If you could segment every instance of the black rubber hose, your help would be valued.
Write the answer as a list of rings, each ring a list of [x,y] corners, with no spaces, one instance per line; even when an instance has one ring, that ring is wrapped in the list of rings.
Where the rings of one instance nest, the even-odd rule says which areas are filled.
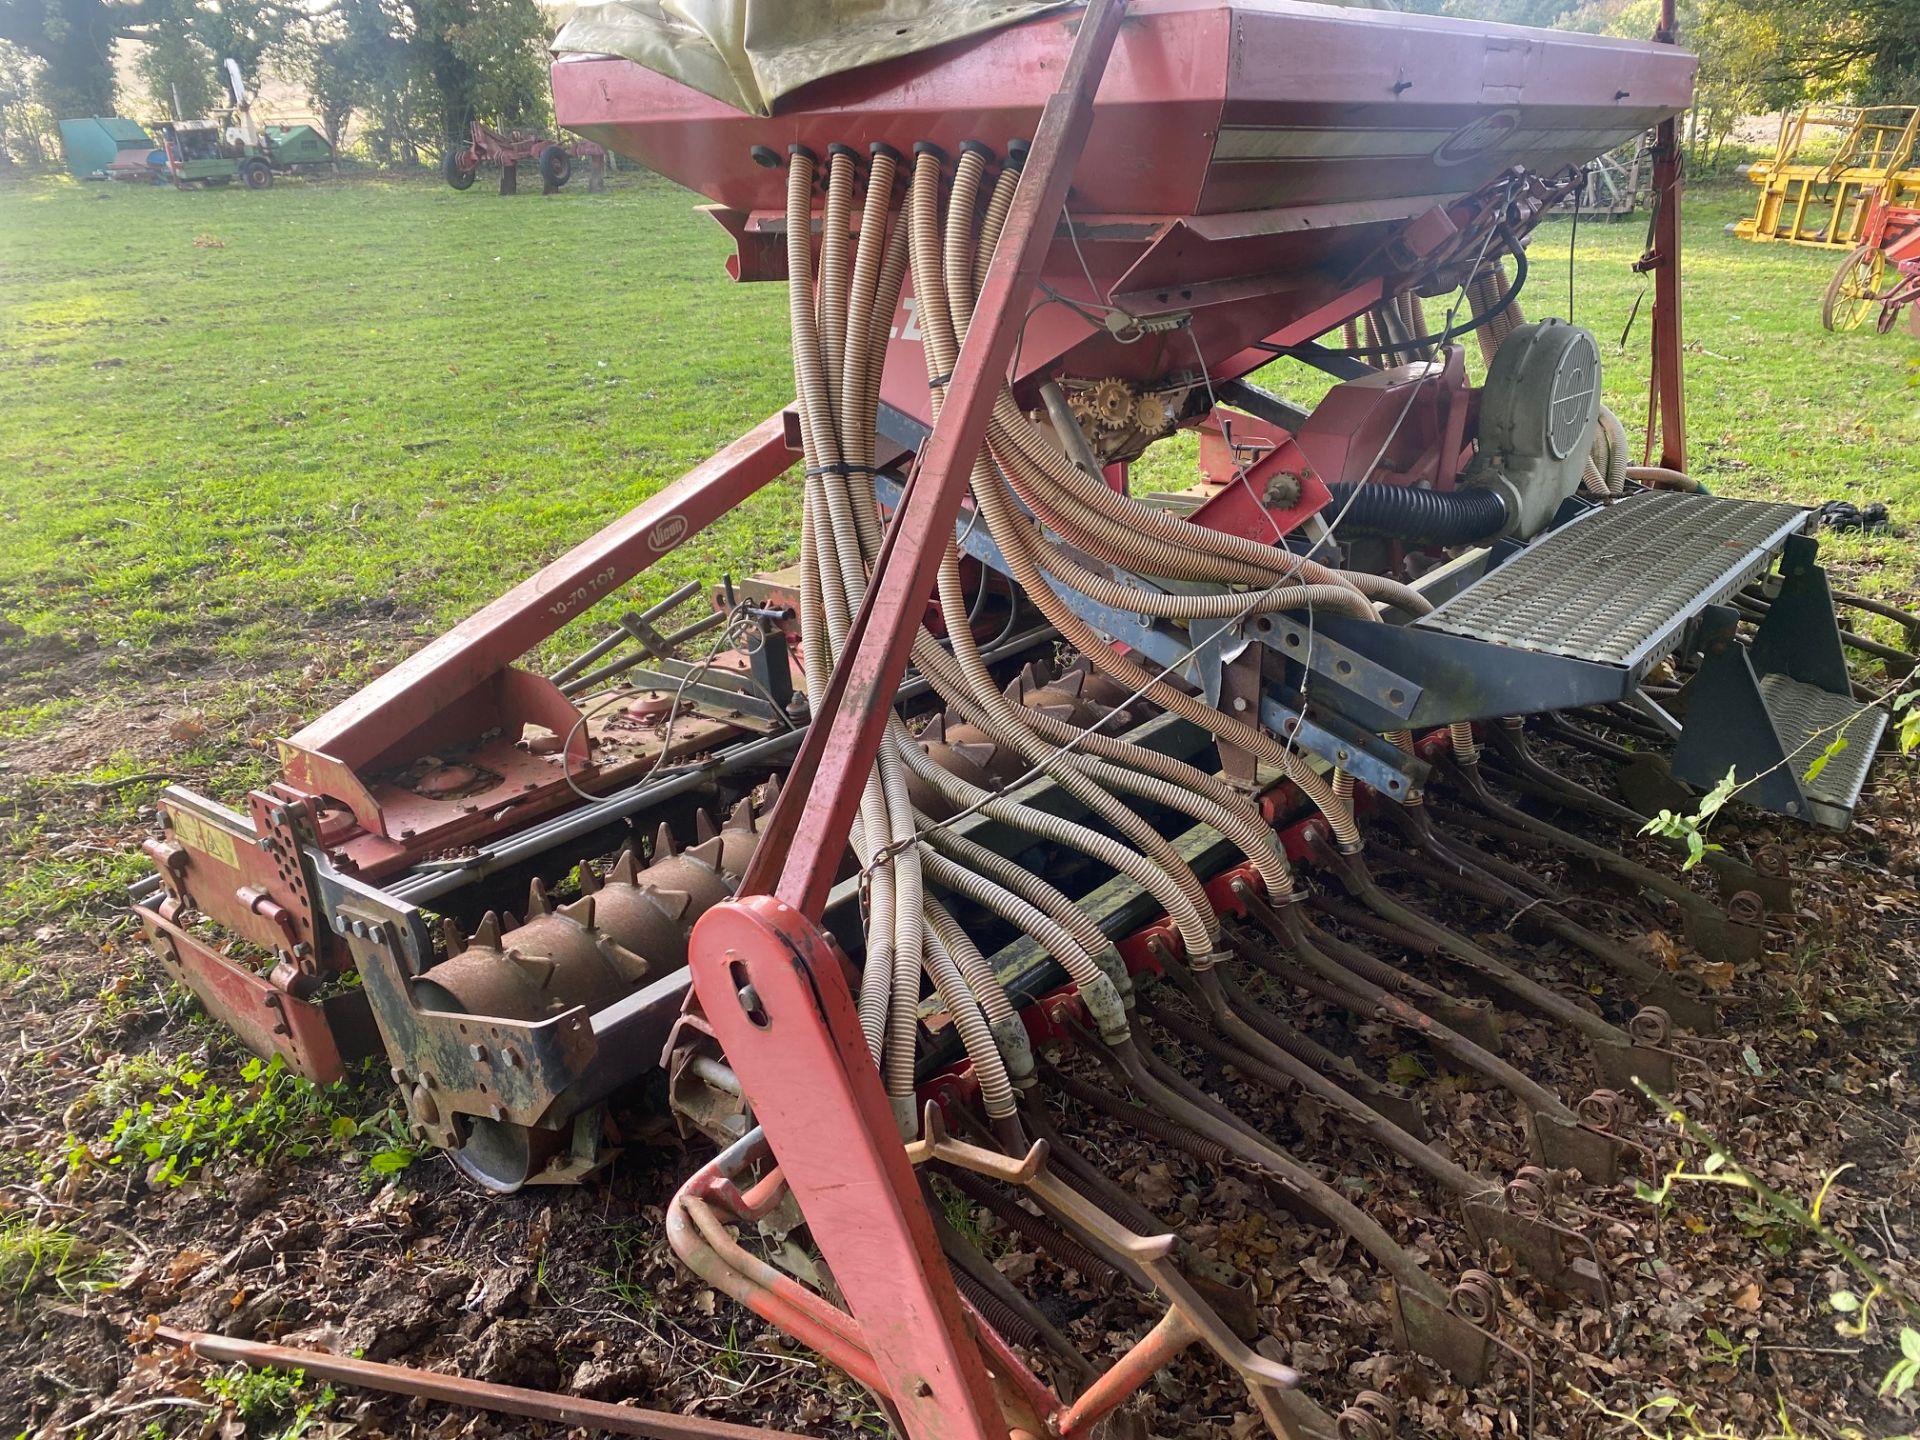
[[[1528,277],[1529,263],[1526,251],[1510,228],[1504,222],[1495,228],[1506,246],[1505,254],[1514,259],[1515,271],[1509,287],[1487,310],[1462,325],[1396,344],[1338,348],[1330,347],[1284,347],[1262,342],[1253,347],[1281,357],[1290,357],[1311,361],[1313,356],[1303,352],[1311,348],[1320,356],[1368,359],[1396,355],[1411,347],[1425,349],[1445,345],[1485,327],[1515,303]]]
[[[1490,489],[1466,488],[1445,492],[1375,481],[1363,485],[1341,482],[1328,485],[1333,500],[1326,514],[1328,518],[1344,515],[1341,525],[1405,540],[1440,545],[1459,545],[1483,540],[1499,532],[1508,520],[1506,504],[1500,494]]]

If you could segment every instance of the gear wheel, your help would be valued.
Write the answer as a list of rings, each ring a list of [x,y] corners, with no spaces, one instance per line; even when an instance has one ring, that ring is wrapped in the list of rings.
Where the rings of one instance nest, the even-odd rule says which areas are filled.
[[[1118,431],[1126,429],[1134,423],[1135,397],[1132,387],[1121,379],[1109,378],[1095,382],[1079,393],[1086,411],[1103,430]]]
[[[1176,415],[1174,397],[1164,393],[1148,393],[1140,395],[1134,405],[1132,419],[1134,425],[1147,435],[1156,437],[1164,433],[1172,427]]]

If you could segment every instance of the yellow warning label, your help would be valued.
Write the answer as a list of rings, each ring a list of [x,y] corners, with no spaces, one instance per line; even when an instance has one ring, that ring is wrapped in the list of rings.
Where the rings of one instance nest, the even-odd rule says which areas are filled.
[[[171,811],[174,833],[178,840],[191,851],[198,851],[232,868],[237,868],[237,851],[234,839],[229,833],[189,810],[177,809]]]

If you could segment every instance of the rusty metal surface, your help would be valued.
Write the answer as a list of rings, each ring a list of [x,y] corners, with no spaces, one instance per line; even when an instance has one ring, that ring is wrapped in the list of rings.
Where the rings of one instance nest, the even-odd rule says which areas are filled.
[[[193,992],[212,1017],[228,1026],[247,1048],[264,1057],[280,1056],[291,1071],[323,1085],[345,1078],[344,1059],[360,1057],[351,1051],[344,1058],[335,1036],[333,1019],[327,1007],[297,997],[273,985],[268,978],[220,953],[148,903],[134,906],[153,951],[171,978]],[[339,1006],[365,1008],[364,996],[347,991]]]
[[[326,1351],[294,1348],[159,1325],[150,1333],[152,1341],[178,1346],[207,1361],[305,1373],[311,1377],[460,1406],[655,1440],[804,1440],[789,1432],[666,1412],[332,1354]]]

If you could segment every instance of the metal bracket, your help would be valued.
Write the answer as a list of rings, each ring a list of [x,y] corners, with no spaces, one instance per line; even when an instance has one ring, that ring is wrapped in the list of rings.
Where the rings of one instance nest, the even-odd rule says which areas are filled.
[[[1741,781],[1740,799],[1764,809],[1800,818],[1810,818],[1806,797],[1766,704],[1750,654],[1737,640],[1738,612],[1728,607],[1710,607],[1703,617],[1701,635],[1704,658],[1688,689],[1687,721],[1671,757],[1672,773],[1693,785],[1711,790],[1731,769]]]
[[[461,1142],[460,1117],[477,1117],[519,1126],[539,1126],[595,1055],[597,1045],[588,1011],[577,1007],[538,1023],[425,1009],[414,1002],[410,981],[431,969],[434,947],[423,912],[335,870],[324,858],[309,852],[322,911],[349,946],[412,1117],[438,1146],[456,1150]]]

